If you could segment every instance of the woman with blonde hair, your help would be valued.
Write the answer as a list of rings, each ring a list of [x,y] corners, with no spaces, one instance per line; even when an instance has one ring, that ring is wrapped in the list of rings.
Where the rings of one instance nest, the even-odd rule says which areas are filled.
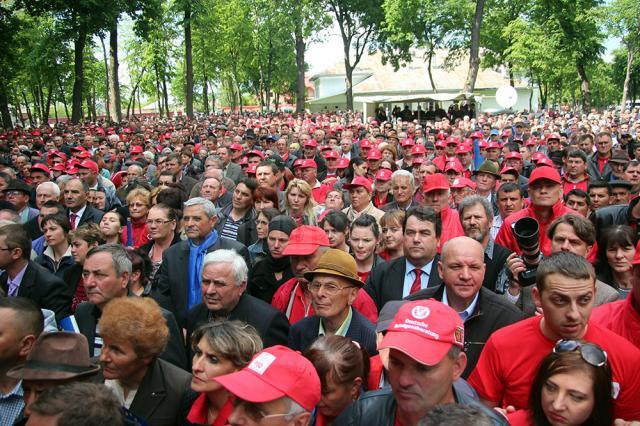
[[[309,184],[305,181],[301,179],[293,179],[289,183],[285,192],[285,213],[294,219],[298,226],[305,225],[317,225],[316,208],[317,205],[312,196],[312,190]]]
[[[149,240],[147,224],[147,218],[151,204],[151,199],[150,192],[142,188],[135,188],[127,196],[126,200],[129,211],[129,216],[131,220],[131,227],[127,222],[127,226],[122,233],[122,244],[128,246],[130,245],[136,249],[150,241]],[[128,235],[131,230],[131,236]]]
[[[114,393],[124,407],[147,424],[160,426],[164,425],[169,426],[183,423],[188,409],[185,396],[189,389],[191,375],[177,367],[159,358],[166,346],[169,339],[169,330],[158,304],[150,297],[117,297],[105,305],[98,325],[103,342],[100,358],[105,383]]]
[[[193,355],[191,389],[200,394],[191,407],[187,417],[187,424],[208,425],[225,425],[233,409],[231,394],[214,379],[219,376],[232,373],[245,367],[256,353],[262,350],[262,341],[254,327],[240,321],[226,321],[209,322],[202,325],[192,333],[191,342]]]

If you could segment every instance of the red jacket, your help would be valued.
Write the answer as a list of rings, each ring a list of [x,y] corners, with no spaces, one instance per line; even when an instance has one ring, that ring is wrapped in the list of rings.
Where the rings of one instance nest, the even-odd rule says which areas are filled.
[[[566,177],[562,177],[563,193],[565,195],[569,192],[574,189],[579,189],[585,191],[583,192],[587,192],[589,179],[588,176],[584,179],[575,183],[567,180]]]
[[[623,337],[640,349],[640,308],[638,308],[634,297],[633,291],[628,294],[626,299],[601,305],[595,308],[592,313],[591,319],[600,325],[610,330]]]
[[[452,209],[448,206],[440,212],[442,226],[441,230],[440,243],[438,247],[438,253],[440,253],[443,245],[448,241],[453,238],[465,235],[460,220],[457,210]]]
[[[150,241],[149,236],[148,230],[145,217],[144,221],[132,221],[132,235],[133,247],[136,249]],[[125,247],[127,245],[128,235],[127,227],[126,226],[122,228],[121,239],[122,243]]]
[[[540,228],[539,233],[540,245],[543,255],[547,257],[551,255],[551,242],[547,236],[547,230],[552,221],[565,214],[571,213],[576,214],[574,210],[568,208],[559,200],[552,208],[552,214],[548,222],[543,222],[535,216],[535,212],[532,206],[513,213],[505,219],[496,237],[495,242],[522,256],[522,253],[516,241],[513,231],[512,224],[518,220],[525,217],[530,217],[534,218],[538,221]]]
[[[297,278],[293,278],[280,286],[274,295],[271,304],[287,316],[291,325],[304,318],[313,315],[314,311],[310,302],[307,306],[302,288]],[[366,291],[360,289],[352,306],[357,310],[374,324],[376,324],[378,317],[378,313],[374,302]],[[295,290],[295,294],[291,293]]]

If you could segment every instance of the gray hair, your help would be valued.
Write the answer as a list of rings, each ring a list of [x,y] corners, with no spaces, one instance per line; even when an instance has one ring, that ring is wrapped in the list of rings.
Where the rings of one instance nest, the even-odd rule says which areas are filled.
[[[410,172],[406,170],[401,169],[394,172],[393,173],[391,179],[392,185],[398,178],[402,177],[406,177],[409,178],[410,185],[415,188],[415,183],[413,174]]]
[[[204,257],[203,264],[203,270],[208,264],[227,263],[231,264],[232,269],[236,286],[240,287],[242,284],[247,282],[248,278],[248,267],[243,257],[234,250],[223,249],[219,249],[209,253]]]
[[[111,257],[113,266],[118,277],[120,277],[126,272],[131,274],[132,270],[132,263],[124,247],[119,244],[104,244],[93,248],[86,255],[87,258],[99,253],[108,253]]]
[[[484,197],[479,195],[472,195],[464,198],[458,205],[458,210],[461,221],[465,209],[472,207],[479,204],[484,208],[488,221],[492,222],[494,217],[493,213],[493,209],[491,205],[488,200]]]
[[[59,186],[54,183],[50,181],[48,181],[42,183],[38,185],[36,189],[36,194],[38,190],[38,189],[42,188],[44,190],[48,190],[50,189],[55,197],[59,197],[60,195],[60,190]]]
[[[307,413],[308,411],[295,401],[288,397],[282,397],[282,399],[288,402],[289,409],[287,413],[284,417],[286,422],[290,422],[298,415],[303,413]]]
[[[204,209],[205,213],[209,219],[217,214],[217,210],[212,202],[204,198],[200,197],[194,197],[184,202],[183,205],[185,207],[189,207],[193,206],[202,205]]]
[[[56,179],[56,183],[59,184],[65,184],[74,178],[70,175],[61,175]]]

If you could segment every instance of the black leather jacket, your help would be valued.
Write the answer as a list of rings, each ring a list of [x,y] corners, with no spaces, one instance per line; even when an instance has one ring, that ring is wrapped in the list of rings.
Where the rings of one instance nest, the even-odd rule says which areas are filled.
[[[640,201],[640,197],[637,197],[632,199],[628,205],[616,205],[600,208],[591,215],[591,219],[596,229],[597,237],[599,238],[601,232],[608,227],[614,225],[635,225],[639,221],[633,217],[631,213],[633,208]]]
[[[333,423],[334,426],[369,426],[373,425],[382,426],[394,426],[396,411],[396,402],[390,387],[379,390],[365,393],[354,403],[345,410]],[[453,388],[455,400],[458,404],[462,404],[476,408],[488,416],[492,421],[494,425],[503,426],[508,426],[508,421],[503,416],[479,402],[475,390],[465,381],[460,379],[454,383]]]

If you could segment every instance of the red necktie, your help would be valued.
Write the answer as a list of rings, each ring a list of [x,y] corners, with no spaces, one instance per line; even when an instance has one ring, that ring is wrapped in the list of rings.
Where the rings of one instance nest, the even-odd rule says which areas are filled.
[[[412,294],[420,290],[421,290],[421,276],[423,272],[421,269],[416,269],[413,270],[416,276],[415,277],[414,283],[413,281],[410,291],[410,294]]]
[[[77,214],[73,213],[71,213],[70,216],[70,220],[71,230],[75,230],[76,226],[75,224],[76,222]]]

